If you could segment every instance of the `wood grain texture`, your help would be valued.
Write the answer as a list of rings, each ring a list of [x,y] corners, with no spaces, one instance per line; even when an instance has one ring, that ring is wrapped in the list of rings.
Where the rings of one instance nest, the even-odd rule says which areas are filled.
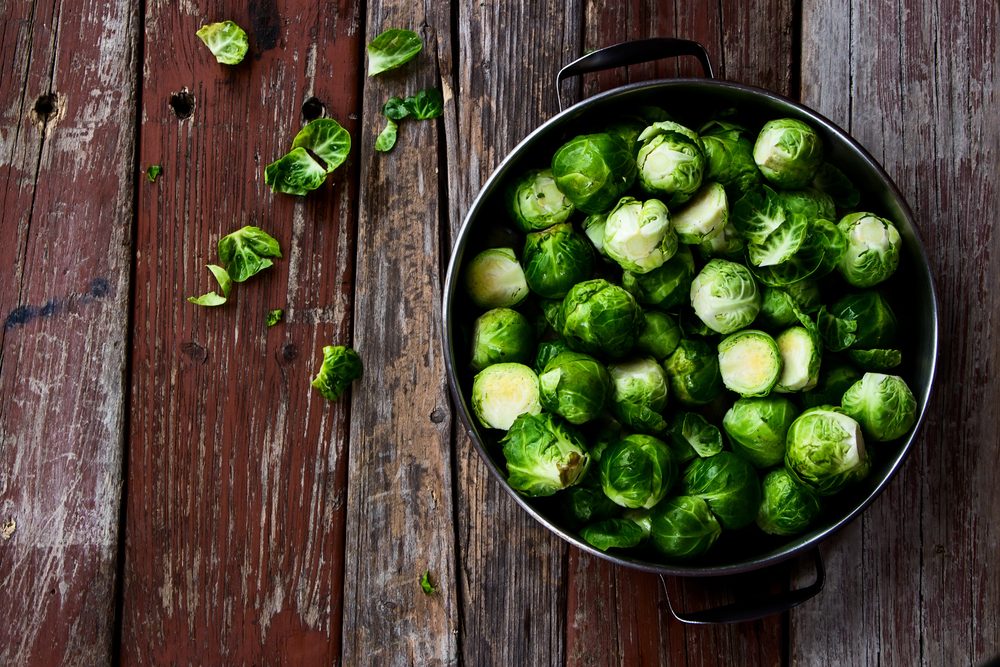
[[[117,0],[92,0],[80,3],[4,2],[0,46],[0,299],[0,523],[7,526],[0,537],[0,664],[103,664],[111,659],[120,501],[128,315],[131,211],[133,198],[137,17],[132,4]]]
[[[191,3],[151,2],[146,5],[141,152],[141,165],[162,164],[164,172],[156,183],[141,182],[136,245],[135,333],[124,606],[121,654],[123,664],[331,664],[340,656],[347,398],[330,404],[309,386],[326,344],[350,343],[357,163],[357,148],[321,189],[304,198],[272,194],[262,179],[265,165],[284,154],[303,122],[302,102],[312,96],[357,138],[360,17],[355,3],[256,0],[247,4],[231,2],[200,8]],[[259,225],[280,240],[284,255],[271,269],[234,287],[232,302],[214,310],[188,304],[184,298],[215,288],[205,264],[217,261],[216,242],[221,236],[245,225]],[[221,66],[193,34],[202,23],[230,18],[249,30],[250,52],[238,67]],[[170,104],[171,96],[185,89],[193,96],[193,114],[182,120]],[[268,330],[264,317],[273,308],[285,308],[285,321]]]
[[[461,426],[457,426],[455,440],[458,516],[459,573],[462,594],[461,643],[464,665],[560,665],[565,659],[566,545],[526,515],[492,478]],[[553,81],[560,66],[580,55],[582,5],[576,2],[486,3],[462,0],[458,3],[457,124],[448,152],[451,233],[453,238],[477,193],[495,167],[523,137],[558,111]],[[564,99],[576,100],[575,90],[567,83]]]
[[[458,663],[458,588],[455,577],[454,515],[450,444],[451,422],[441,344],[440,276],[442,204],[440,183],[445,171],[443,121],[401,121],[397,146],[389,153],[375,152],[373,142],[386,123],[380,109],[388,98],[439,86],[451,76],[438,54],[450,51],[450,14],[447,5],[429,0],[420,6],[396,0],[368,2],[366,42],[391,26],[420,30],[425,47],[414,61],[394,71],[364,80],[364,112],[357,143],[361,162],[360,200],[366,203],[359,209],[354,342],[365,364],[365,375],[357,385],[351,415],[347,540],[345,558],[344,664],[436,665]],[[438,591],[427,596],[418,584],[418,577],[427,570]],[[444,113],[454,114],[450,101]]]
[[[994,527],[1000,514],[1000,478],[994,463],[1000,455],[1000,418],[992,408],[1000,398],[996,377],[1000,352],[997,340],[997,239],[988,213],[1000,206],[995,176],[1000,144],[996,74],[1000,61],[996,32],[1000,10],[990,0],[956,3],[927,0],[915,3],[844,3],[808,2],[803,11],[803,100],[843,125],[885,166],[913,207],[937,281],[943,342],[935,393],[923,433],[900,475],[861,519],[828,545],[828,590],[810,606],[791,616],[792,663],[803,664],[979,665],[1000,653],[1000,582],[995,573],[1000,536]]]

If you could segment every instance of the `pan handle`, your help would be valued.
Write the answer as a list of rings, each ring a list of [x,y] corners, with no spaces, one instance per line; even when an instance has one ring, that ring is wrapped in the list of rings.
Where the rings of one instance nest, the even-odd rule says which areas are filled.
[[[587,54],[563,67],[556,76],[556,91],[560,112],[564,108],[561,96],[561,85],[566,78],[587,73],[642,63],[670,57],[693,56],[698,59],[707,78],[714,78],[713,69],[706,49],[698,42],[677,38],[657,37],[646,39],[620,43],[597,50]]]
[[[825,582],[825,571],[819,550],[813,550],[816,577],[814,582],[806,587],[788,591],[777,596],[764,599],[745,600],[722,606],[693,612],[683,612],[678,610],[670,599],[669,591],[664,577],[660,576],[669,612],[680,622],[699,625],[710,624],[726,624],[753,621],[787,611],[809,600],[821,591]]]

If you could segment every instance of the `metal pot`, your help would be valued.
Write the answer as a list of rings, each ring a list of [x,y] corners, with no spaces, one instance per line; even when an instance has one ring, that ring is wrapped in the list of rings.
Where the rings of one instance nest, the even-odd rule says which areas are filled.
[[[889,483],[911,450],[927,406],[935,373],[938,338],[937,303],[930,268],[911,213],[900,191],[871,155],[843,130],[818,113],[768,90],[713,79],[711,64],[703,47],[692,41],[658,38],[612,46],[589,54],[563,68],[556,79],[557,92],[565,77],[679,55],[697,56],[706,77],[651,81],[627,85],[596,95],[560,112],[522,140],[494,171],[471,206],[457,238],[447,273],[443,306],[446,361],[449,384],[460,417],[490,471],[520,506],[546,527],[577,548],[620,565],[664,575],[703,577],[744,573],[764,568],[812,551],[816,559],[817,578],[813,585],[766,600],[713,610],[697,615],[674,614],[685,622],[727,622],[757,618],[793,607],[819,592],[823,584],[823,570],[816,546],[859,515]],[[640,104],[653,104],[705,119],[718,110],[734,107],[755,121],[789,116],[808,122],[821,134],[828,159],[850,175],[862,194],[862,205],[895,221],[905,244],[899,270],[883,288],[898,307],[905,363],[899,372],[912,388],[918,404],[918,421],[911,433],[888,449],[877,449],[869,477],[851,489],[832,498],[814,526],[805,534],[788,539],[737,532],[723,537],[704,558],[689,563],[665,562],[602,552],[590,546],[562,524],[546,502],[522,497],[507,484],[497,433],[479,427],[468,406],[472,375],[467,367],[468,331],[476,314],[458,287],[464,257],[490,245],[490,238],[504,210],[503,187],[513,175],[544,163],[567,138],[593,130],[621,109]]]

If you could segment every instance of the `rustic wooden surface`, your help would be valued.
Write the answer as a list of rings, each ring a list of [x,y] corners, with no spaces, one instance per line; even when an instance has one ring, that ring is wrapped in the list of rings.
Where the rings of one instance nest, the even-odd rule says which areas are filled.
[[[1000,208],[998,188],[997,7],[993,2],[770,0],[765,4],[582,0],[522,3],[258,0],[247,3],[90,0],[77,6],[0,0],[0,180],[3,184],[0,266],[0,551],[0,664],[574,664],[838,664],[978,665],[1000,652],[1000,494],[998,430],[996,369],[997,255],[991,212]],[[923,437],[898,478],[864,516],[826,544],[827,590],[791,614],[741,626],[693,628],[669,621],[659,578],[611,566],[565,545],[529,519],[485,472],[448,400],[439,338],[442,269],[464,214],[491,170],[524,135],[558,111],[552,86],[557,68],[590,48],[651,35],[676,35],[704,42],[720,76],[796,96],[850,130],[884,165],[912,204],[939,284],[943,340],[938,387]],[[301,124],[319,114],[334,117],[353,134],[352,156],[324,188],[304,199],[272,194],[263,182],[263,166],[284,152]],[[244,224],[260,225],[280,239],[285,256],[263,274],[235,287],[233,303],[210,311],[183,302],[209,289],[217,238]],[[430,86],[444,90],[446,115],[437,122],[404,122],[392,154],[372,150],[385,98]],[[367,369],[348,397],[330,405],[309,387],[323,344],[353,343]],[[365,78],[363,44],[390,25],[418,29],[426,45],[415,62],[385,77]],[[238,68],[219,66],[192,34],[200,24],[227,17],[249,28],[251,52]],[[598,74],[565,85],[571,101],[631,80],[700,73],[696,64],[682,59]],[[714,587],[668,579],[671,600],[696,609],[720,598]],[[808,582],[813,572],[776,572],[757,583],[775,590]],[[32,113],[37,97],[53,92],[57,101],[47,121]],[[439,592],[425,597],[416,580],[427,569]],[[267,330],[263,315],[284,306],[285,322]],[[155,185],[140,173],[154,162],[165,168]]]

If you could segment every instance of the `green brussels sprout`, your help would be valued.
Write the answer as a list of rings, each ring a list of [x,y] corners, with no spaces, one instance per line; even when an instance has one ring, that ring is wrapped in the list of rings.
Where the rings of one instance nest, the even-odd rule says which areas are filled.
[[[558,417],[546,413],[536,414],[527,413],[518,416],[500,442],[502,446],[508,472],[508,482],[512,488],[529,497],[548,496],[577,483],[584,477],[590,463],[590,458],[579,436],[562,422]]]
[[[549,362],[563,352],[571,351],[569,347],[564,341],[557,339],[558,340],[544,341],[539,343],[536,354],[534,368],[537,374],[541,374]]]
[[[470,298],[476,306],[484,309],[514,306],[521,302],[529,293],[523,270],[511,248],[492,248],[481,252],[468,263],[465,270],[465,287]]]
[[[847,351],[848,358],[854,363],[867,370],[888,370],[894,368],[902,363],[902,354],[900,350],[896,349],[851,349]]]
[[[663,369],[653,358],[644,357],[626,362],[610,365],[608,369],[611,378],[612,390],[611,410],[623,424],[635,430],[648,433],[658,433],[666,429],[666,423],[661,413],[667,404],[668,394],[667,378]]]
[[[822,373],[818,385],[812,390],[803,392],[800,396],[802,404],[808,408],[826,405],[840,405],[844,394],[848,388],[861,378],[862,374],[851,366],[845,365],[837,365]]]
[[[225,21],[203,25],[196,31],[196,35],[209,49],[219,63],[229,65],[239,64],[244,58],[248,49],[248,35],[239,25],[232,21]]]
[[[743,128],[734,124],[714,119],[700,129],[699,134],[701,145],[706,159],[705,178],[717,181],[734,194],[741,194],[760,182],[761,176],[753,157],[753,143],[743,135]]]
[[[311,386],[317,389],[324,398],[331,401],[335,401],[344,393],[351,383],[362,376],[363,368],[362,362],[356,351],[349,347],[341,346],[325,346],[322,351],[323,359],[320,370],[312,381]]]
[[[711,511],[719,520],[723,527],[730,529],[738,529],[750,524],[754,521],[760,502],[760,482],[752,465],[740,456],[731,452],[724,451],[714,456],[696,459],[689,465],[682,479],[682,495],[696,497],[705,501]]]
[[[537,375],[528,367],[520,363],[508,362],[487,366],[474,377],[471,400],[473,411],[483,426],[507,431],[518,416],[525,413],[536,414],[541,413],[540,394]]]
[[[837,268],[847,282],[856,287],[870,287],[883,281],[892,275],[898,267],[901,243],[901,237],[891,222],[874,214],[861,212],[848,214],[842,218],[838,226],[846,238],[846,249],[841,257]]]
[[[759,250],[762,254],[751,258],[750,269],[756,279],[764,285],[782,287],[810,278],[820,278],[834,269],[846,246],[846,241],[837,226],[828,220],[816,219],[807,225],[805,235],[800,247],[789,257],[775,264],[770,263],[780,256],[791,245],[767,244]],[[792,215],[791,220],[802,221],[801,217]],[[789,234],[796,230],[788,229]],[[754,264],[754,259],[760,263]]]
[[[717,427],[710,423],[699,414],[691,412],[681,412],[676,414],[670,425],[669,432],[670,438],[668,442],[678,461],[683,463],[697,456],[705,458],[716,455],[723,450],[723,443],[721,433]]]
[[[578,352],[568,351],[560,354],[548,362],[539,376],[540,398],[542,406],[545,410],[560,415],[572,424],[582,424],[596,418],[603,409],[610,390],[610,380],[608,372],[602,364],[591,356]]]
[[[802,190],[787,190],[779,193],[779,200],[788,215],[799,216],[810,222],[816,219],[836,220],[836,209],[833,199],[827,194],[818,190],[807,188]]]
[[[621,358],[630,352],[635,343],[636,333],[642,321],[642,313],[631,294],[624,289],[603,279],[592,279],[574,285],[563,300],[563,337],[571,348],[591,354],[604,355],[611,358]]]
[[[688,200],[701,186],[705,165],[705,159],[696,134],[674,123],[660,122],[646,128],[638,138],[640,145],[636,158],[640,184],[647,193],[669,197],[668,206],[675,206]]]
[[[821,359],[817,338],[804,327],[796,326],[783,331],[775,340],[782,358],[782,371],[774,390],[780,392],[797,392],[811,389],[818,384]]]
[[[670,221],[670,215],[665,205],[657,199],[649,199],[643,202],[631,197],[623,197],[607,216],[603,242],[604,252],[624,269],[634,273],[645,274],[661,266],[677,252],[678,240]]]
[[[786,469],[782,468],[767,473],[762,482],[762,499],[755,522],[764,532],[772,535],[785,536],[793,535],[803,532],[815,519],[821,510],[818,498],[810,490],[798,483]]]
[[[616,504],[629,508],[651,508],[663,499],[677,480],[678,472],[669,448],[663,441],[649,435],[633,434],[608,447],[603,453],[600,464],[601,484],[606,495]]]
[[[558,335],[561,335],[564,323],[562,309],[563,299],[543,299],[539,299],[539,305],[542,311],[544,320],[549,328]]]
[[[821,496],[833,495],[852,483],[866,477],[870,468],[870,459],[865,447],[860,424],[837,408],[822,406],[804,411],[792,424],[787,435],[785,461],[786,467],[796,480]]]
[[[687,496],[677,496],[664,501],[650,511],[650,537],[655,548],[666,556],[678,559],[690,559],[703,554],[709,550],[721,534],[722,528],[706,502],[702,498]]]
[[[721,394],[723,390],[717,351],[704,341],[689,339],[682,339],[673,353],[664,364],[672,392],[683,405],[703,405],[709,403]]]
[[[634,153],[634,149],[638,138],[642,131],[647,127],[648,123],[636,117],[626,117],[618,120],[607,126],[604,131],[608,134],[616,137],[620,140]]]
[[[820,165],[812,182],[813,187],[829,195],[838,207],[846,209],[854,208],[860,201],[860,193],[850,180],[835,165],[825,162]]]
[[[728,202],[724,187],[715,181],[706,184],[680,209],[673,214],[671,221],[680,242],[687,244],[700,244],[708,242],[723,232],[728,219]]]
[[[520,229],[526,232],[541,230],[567,221],[575,210],[573,204],[558,188],[550,169],[529,171],[517,180],[507,194],[508,209]]]
[[[791,425],[798,415],[798,410],[789,399],[782,397],[768,397],[764,398],[742,398],[736,401],[723,417],[723,428],[729,436],[734,450],[741,454],[757,468],[767,468],[781,463],[785,457],[786,435]]]
[[[747,252],[750,262],[755,266],[772,266],[783,263],[796,254],[805,241],[811,218],[790,213],[783,204],[782,195],[765,185],[747,191],[733,206],[732,219],[736,228],[747,241]]]
[[[716,257],[729,258],[735,258],[741,255],[745,245],[745,243],[730,218],[723,227],[721,233],[699,244],[699,249],[703,256],[710,258]]]
[[[804,187],[812,181],[822,160],[822,141],[814,129],[804,122],[794,119],[785,118],[769,121],[764,125],[758,136],[753,149],[753,157],[760,171],[768,181],[784,189],[795,189]]]
[[[607,213],[592,214],[587,216],[582,223],[583,230],[595,249],[601,257],[607,259],[607,254],[604,249],[604,237],[607,218]]]
[[[690,295],[692,307],[701,321],[713,331],[723,334],[728,334],[743,328],[750,324],[756,317],[760,309],[761,297],[753,277],[745,266],[724,259],[712,259],[705,265],[692,282]]]
[[[855,323],[853,333],[847,338],[849,347],[860,349],[879,349],[891,344],[896,337],[897,320],[887,301],[877,291],[864,291],[843,297],[831,306],[830,313],[833,317]]]
[[[648,521],[638,521],[627,518],[610,518],[584,527],[580,532],[580,536],[589,544],[602,551],[606,551],[612,548],[629,548],[637,546],[649,536]]]
[[[691,251],[685,246],[680,246],[676,254],[661,266],[647,273],[633,273],[625,270],[621,283],[640,303],[666,309],[685,303],[689,299],[690,288],[695,272],[695,264]]]
[[[488,311],[476,319],[473,327],[471,365],[473,370],[478,371],[492,364],[503,362],[527,363],[531,358],[534,347],[534,330],[530,322],[519,312],[506,308],[497,308]]]
[[[589,214],[606,212],[631,187],[636,175],[636,163],[629,148],[618,138],[605,133],[576,136],[558,149],[552,160],[551,170],[557,186],[578,209]]]
[[[592,462],[597,465],[603,457],[603,452],[611,445],[618,442],[623,436],[624,432],[621,423],[606,415],[591,424],[588,428],[588,432],[592,433],[590,451]],[[599,471],[595,469],[594,474],[598,479],[596,483],[599,487]]]
[[[636,344],[636,350],[652,357],[659,362],[663,362],[676,348],[681,338],[681,329],[675,318],[663,312],[652,310],[648,310],[643,313],[643,323]]]
[[[593,255],[589,242],[574,230],[570,223],[562,223],[541,231],[527,234],[523,254],[525,280],[531,290],[543,297],[552,299],[564,297],[573,285],[589,277],[593,269]]]
[[[781,376],[783,365],[781,353],[775,340],[763,331],[747,329],[730,335],[721,341],[718,346],[720,371],[724,386],[744,397],[766,396],[775,385]]]
[[[865,434],[875,441],[890,441],[904,436],[916,422],[917,406],[914,396],[904,380],[898,376],[875,373],[867,373],[844,393],[842,399],[842,408],[845,413],[860,423]]]
[[[560,506],[563,512],[573,523],[584,524],[594,521],[598,521],[616,516],[621,512],[621,507],[609,499],[605,494],[600,484],[599,472],[595,475],[598,461],[591,455],[590,469],[584,480],[579,484],[569,488],[560,493]]]
[[[795,311],[796,306],[803,313],[812,313],[820,307],[820,292],[817,284],[810,280],[805,280],[780,288],[765,286],[762,291],[762,302],[757,321],[761,326],[774,329],[789,326],[799,321]]]

